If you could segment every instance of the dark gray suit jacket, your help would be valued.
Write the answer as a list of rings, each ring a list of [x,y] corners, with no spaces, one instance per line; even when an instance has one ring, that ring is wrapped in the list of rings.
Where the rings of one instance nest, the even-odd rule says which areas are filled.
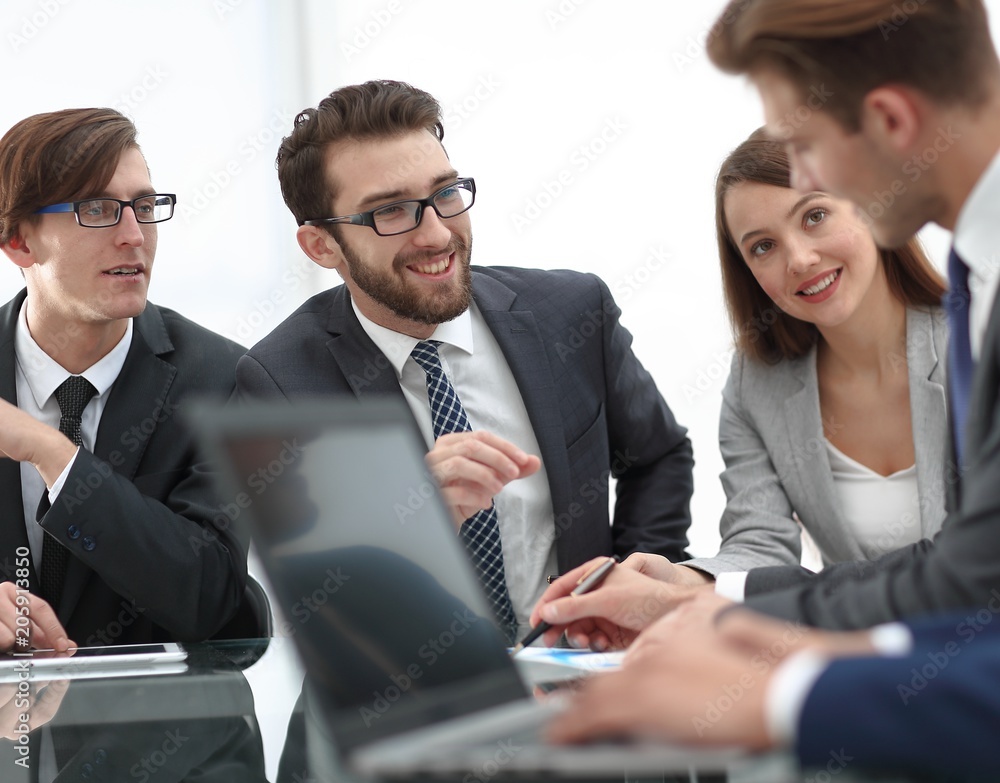
[[[746,585],[747,605],[762,612],[818,626],[837,629],[865,628],[879,623],[934,612],[982,608],[1000,594],[1000,300],[995,300],[973,383],[967,426],[966,466],[959,470],[951,459],[944,468],[949,512],[938,535],[870,562],[841,563],[814,575],[803,569],[787,567],[762,568],[749,571]]]
[[[216,500],[212,476],[198,457],[180,412],[186,399],[208,397],[225,401],[233,390],[236,361],[244,349],[167,309],[150,304],[134,321],[133,339],[123,367],[112,387],[99,426],[94,452],[81,449],[54,506],[41,502],[38,522],[72,552],[58,615],[70,638],[81,645],[136,643],[165,640],[194,641],[212,637],[237,610],[247,577],[247,542],[238,539]],[[24,521],[19,463],[0,459],[0,580],[14,580],[17,549],[29,546]],[[25,291],[0,309],[0,397],[16,404],[14,333]],[[32,566],[28,579],[32,589],[40,583]]]
[[[558,565],[564,571],[596,556],[640,551],[660,553],[673,560],[684,559],[692,482],[692,450],[684,428],[678,425],[650,376],[631,351],[631,336],[619,322],[620,312],[605,284],[598,277],[570,271],[548,271],[501,267],[473,267],[473,296],[509,365],[523,397],[549,478],[556,527]],[[311,298],[243,357],[237,365],[237,387],[240,397],[295,400],[324,395],[398,395],[403,397],[393,367],[365,333],[352,308],[347,288],[339,286]],[[608,476],[618,477],[614,525],[609,524]]]

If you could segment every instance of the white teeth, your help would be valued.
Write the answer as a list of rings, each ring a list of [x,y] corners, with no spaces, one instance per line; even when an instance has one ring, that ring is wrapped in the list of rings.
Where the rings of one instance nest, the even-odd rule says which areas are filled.
[[[802,290],[801,293],[808,296],[814,295],[824,290],[835,281],[839,273],[840,272],[833,272],[825,278],[820,281],[815,285]]]
[[[110,274],[117,275],[133,275],[138,273],[138,270],[134,268],[116,268],[118,269],[111,270]]]
[[[448,268],[448,258],[445,259],[432,264],[419,266],[413,266],[417,271],[424,274],[438,274],[444,271]]]

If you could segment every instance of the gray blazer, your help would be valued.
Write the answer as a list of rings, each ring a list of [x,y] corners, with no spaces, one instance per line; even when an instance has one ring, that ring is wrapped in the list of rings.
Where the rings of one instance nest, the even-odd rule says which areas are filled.
[[[825,564],[849,560],[869,559],[882,553],[865,552],[852,536],[837,496],[823,436],[816,368],[816,349],[801,358],[768,365],[736,355],[723,395],[719,437],[726,468],[721,477],[728,501],[720,523],[722,545],[716,557],[695,559],[685,563],[713,574],[770,566],[799,564],[801,554],[800,529],[792,514],[796,515],[817,544]],[[927,539],[937,533],[945,516],[944,468],[947,434],[945,383],[947,328],[943,309],[908,309],[906,358],[908,365],[911,411],[922,534]],[[893,531],[887,529],[887,539],[891,540]]]
[[[769,614],[822,627],[840,629],[865,628],[883,622],[935,612],[958,610],[978,615],[1000,613],[1000,405],[1000,296],[994,302],[973,380],[966,430],[966,463],[959,468],[949,456],[945,469],[949,514],[933,541],[924,540],[874,560],[837,564],[813,576],[801,568],[780,567],[752,569],[746,583],[747,606]]]

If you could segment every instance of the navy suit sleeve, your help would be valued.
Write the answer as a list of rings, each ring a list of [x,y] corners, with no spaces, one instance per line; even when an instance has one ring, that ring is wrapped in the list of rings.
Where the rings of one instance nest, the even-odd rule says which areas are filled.
[[[693,451],[686,429],[679,425],[651,376],[631,350],[632,336],[620,322],[621,312],[604,282],[599,280],[603,310],[607,315],[604,331],[604,358],[607,401],[607,418],[612,474],[617,480],[617,494],[612,532],[615,553],[623,557],[636,551],[660,553],[675,561],[687,559],[687,530],[690,525],[690,501],[693,491]]]
[[[800,717],[796,750],[803,765],[829,768],[830,763],[840,763],[847,768],[880,767],[924,773],[935,772],[961,776],[1000,773],[1000,755],[995,748],[995,728],[1000,722],[1000,624],[988,623],[989,618],[972,612],[923,620],[913,625],[915,645],[911,654],[901,657],[844,659],[832,663],[813,686]],[[993,610],[1000,611],[1000,599]]]

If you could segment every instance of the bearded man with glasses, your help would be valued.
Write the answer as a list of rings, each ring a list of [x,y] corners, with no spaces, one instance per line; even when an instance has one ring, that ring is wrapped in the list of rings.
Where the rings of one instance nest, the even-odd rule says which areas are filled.
[[[239,609],[247,581],[246,542],[237,538],[214,498],[211,479],[178,415],[189,396],[227,399],[234,387],[236,361],[244,349],[170,310],[146,303],[157,242],[157,223],[172,218],[176,196],[155,191],[131,121],[112,109],[75,109],[36,115],[17,123],[0,140],[0,248],[24,275],[25,288],[0,310],[0,457],[0,499],[0,650],[150,642],[203,640],[217,634]]]
[[[328,394],[364,399],[384,394],[406,400],[428,445],[428,461],[509,641],[526,632],[531,608],[546,586],[546,577],[600,555],[657,552],[674,560],[685,559],[693,462],[690,442],[636,356],[607,286],[596,276],[569,271],[470,266],[476,182],[459,171],[444,152],[440,105],[430,94],[399,81],[375,81],[336,90],[315,108],[301,112],[278,150],[277,167],[284,200],[298,222],[297,237],[301,250],[319,266],[336,272],[344,282],[310,299],[242,358],[236,370],[240,396],[291,401]],[[618,479],[614,520],[609,517],[609,478]]]

